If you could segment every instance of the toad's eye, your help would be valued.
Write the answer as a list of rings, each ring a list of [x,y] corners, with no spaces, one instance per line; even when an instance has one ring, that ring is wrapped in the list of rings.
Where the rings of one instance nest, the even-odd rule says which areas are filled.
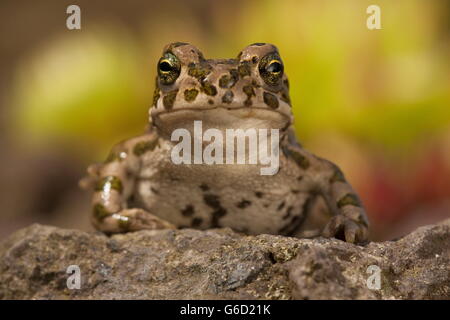
[[[274,60],[272,60],[268,65],[266,69],[268,72],[275,73],[279,73],[283,71],[283,66],[280,61]]]
[[[282,79],[284,67],[280,57],[279,57],[278,53],[270,53],[263,57],[260,62],[259,66],[259,70],[260,74],[263,79],[268,85],[275,86],[279,84],[281,79]]]
[[[181,67],[180,63],[178,59],[173,53],[167,52],[160,59],[158,63],[158,74],[160,78],[162,84],[169,85],[175,82],[180,74]]]

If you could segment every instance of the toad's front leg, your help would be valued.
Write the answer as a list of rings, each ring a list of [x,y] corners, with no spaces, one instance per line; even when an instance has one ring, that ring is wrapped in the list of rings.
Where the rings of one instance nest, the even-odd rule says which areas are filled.
[[[322,231],[322,235],[326,237],[333,237],[353,243],[365,243],[368,239],[368,229],[369,223],[364,209],[359,198],[351,186],[346,180],[342,172],[336,165],[329,161],[318,157],[296,146],[289,146],[286,151],[305,172],[309,182],[308,187],[312,193],[318,193],[323,196],[328,207],[333,216]]]
[[[353,243],[363,243],[368,241],[368,231],[369,223],[365,211],[359,198],[351,186],[346,180],[341,170],[334,164],[326,160],[320,159],[324,162],[324,166],[328,172],[325,176],[330,177],[321,183],[321,192],[330,210],[334,215],[323,230],[322,235],[326,237],[333,237]]]
[[[127,208],[127,199],[134,193],[135,177],[140,169],[141,164],[140,157],[143,153],[152,151],[157,144],[157,138],[155,134],[147,134],[126,141],[116,146],[112,151],[105,163],[99,166],[91,167],[89,174],[95,176],[95,180],[94,193],[92,199],[92,204],[93,210],[92,221],[95,228],[106,233],[115,233],[140,230],[145,229],[175,229],[174,225],[140,208]]]

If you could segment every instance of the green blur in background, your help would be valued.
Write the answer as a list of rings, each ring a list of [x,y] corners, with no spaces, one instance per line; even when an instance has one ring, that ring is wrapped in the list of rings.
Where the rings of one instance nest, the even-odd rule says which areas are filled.
[[[8,138],[17,152],[24,149],[31,155],[51,151],[72,158],[76,173],[90,162],[103,160],[111,146],[120,140],[142,133],[148,121],[148,109],[151,103],[157,61],[165,44],[176,41],[190,42],[198,47],[207,58],[233,58],[248,44],[256,42],[273,43],[279,48],[289,79],[297,136],[308,149],[339,164],[362,198],[374,227],[374,238],[385,238],[398,235],[417,225],[450,216],[450,4],[442,0],[426,1],[417,0],[377,1],[352,0],[334,1],[321,0],[253,1],[135,1],[111,4],[97,1],[78,1],[81,11],[82,30],[67,30],[65,8],[72,3],[50,2],[41,10],[51,31],[34,39],[30,50],[13,59],[4,107]],[[370,30],[366,27],[367,7],[375,3],[381,7],[381,30]],[[21,21],[6,18],[14,27]],[[32,10],[25,6],[12,10]]]

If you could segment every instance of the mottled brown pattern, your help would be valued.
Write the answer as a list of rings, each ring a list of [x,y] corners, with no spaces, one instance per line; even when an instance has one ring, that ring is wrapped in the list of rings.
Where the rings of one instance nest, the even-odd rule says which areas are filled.
[[[133,153],[137,156],[140,156],[149,151],[152,151],[156,146],[158,142],[157,139],[152,139],[154,140],[139,141],[141,142],[136,143],[133,149]]]
[[[178,89],[171,91],[164,95],[163,99],[163,103],[164,107],[168,110],[172,109],[176,96],[178,92]]]
[[[232,91],[231,90],[227,90],[229,91],[226,91],[224,95],[222,97],[222,102],[225,103],[229,104],[230,103],[233,101],[233,97],[234,95]]]
[[[197,89],[186,89],[184,92],[184,96],[186,101],[189,102],[193,102],[199,93]]]
[[[266,92],[264,92],[263,97],[264,102],[270,107],[273,109],[277,109],[279,105],[279,104],[278,100],[276,96],[270,93]]]

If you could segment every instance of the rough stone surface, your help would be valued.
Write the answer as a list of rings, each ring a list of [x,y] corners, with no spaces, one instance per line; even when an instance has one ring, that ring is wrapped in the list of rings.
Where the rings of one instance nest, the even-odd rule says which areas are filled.
[[[268,235],[244,236],[227,229],[218,229],[206,231],[186,229],[174,231],[144,231],[108,237],[103,234],[61,229],[42,225],[33,225],[14,234],[0,245],[0,298],[5,299],[450,299],[450,219],[437,225],[422,227],[400,240],[357,246],[333,239],[300,239]],[[71,265],[79,265],[81,272],[81,288],[77,290],[68,290],[66,269]],[[381,268],[381,290],[370,290],[367,286],[367,269],[371,264]]]

